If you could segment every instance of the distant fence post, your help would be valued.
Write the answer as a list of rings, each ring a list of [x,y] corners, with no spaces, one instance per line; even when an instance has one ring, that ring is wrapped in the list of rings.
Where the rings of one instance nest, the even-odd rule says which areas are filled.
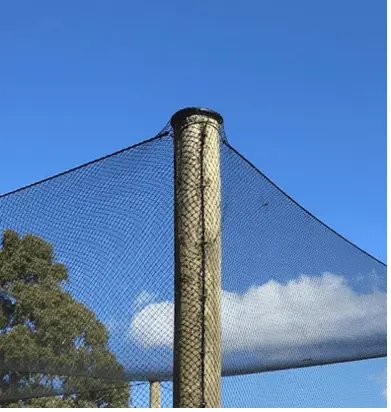
[[[161,385],[159,381],[151,381],[150,384],[150,408],[160,408],[161,406]]]
[[[174,340],[174,407],[221,407],[221,401],[221,189],[220,166],[220,130],[223,120],[219,113],[199,108],[189,108],[178,111],[171,119],[171,124],[174,130],[175,208],[175,317]]]

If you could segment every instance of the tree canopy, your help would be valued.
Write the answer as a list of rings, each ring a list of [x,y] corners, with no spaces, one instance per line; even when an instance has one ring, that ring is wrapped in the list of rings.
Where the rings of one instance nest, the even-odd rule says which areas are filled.
[[[68,281],[68,271],[64,265],[55,261],[53,248],[49,243],[34,235],[28,233],[21,238],[15,231],[7,230],[3,233],[0,251],[0,406],[45,407],[128,407],[130,393],[129,386],[123,378],[123,369],[108,348],[108,333],[105,327],[91,310],[82,303],[77,301],[63,287]]]

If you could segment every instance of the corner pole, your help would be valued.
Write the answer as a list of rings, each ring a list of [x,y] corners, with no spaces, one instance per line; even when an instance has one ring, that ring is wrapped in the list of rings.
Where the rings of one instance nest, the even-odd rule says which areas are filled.
[[[175,113],[171,120],[174,133],[175,207],[175,311],[174,344],[174,407],[221,407],[221,188],[220,165],[220,130],[223,120],[219,114],[210,110],[199,108],[187,108]]]

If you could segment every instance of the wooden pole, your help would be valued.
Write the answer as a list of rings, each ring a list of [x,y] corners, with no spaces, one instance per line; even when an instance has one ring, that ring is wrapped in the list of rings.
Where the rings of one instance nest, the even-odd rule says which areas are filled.
[[[174,130],[175,208],[175,322],[174,345],[174,407],[221,407],[221,189],[220,166],[220,128],[222,124],[222,117],[217,113],[209,110],[197,108],[188,108],[178,112],[171,118],[171,124]]]
[[[159,381],[151,381],[150,384],[150,408],[160,408],[161,406],[161,385]]]

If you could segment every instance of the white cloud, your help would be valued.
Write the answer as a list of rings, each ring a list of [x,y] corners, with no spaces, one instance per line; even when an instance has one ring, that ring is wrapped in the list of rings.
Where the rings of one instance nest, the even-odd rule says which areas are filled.
[[[382,394],[386,399],[387,397],[387,386],[382,393]]]
[[[377,334],[386,332],[386,293],[376,290],[369,294],[361,295],[352,290],[343,277],[328,273],[318,277],[301,276],[284,284],[272,280],[260,286],[253,286],[244,294],[222,291],[222,328],[223,350],[226,354],[237,351],[254,353],[272,348],[276,354],[280,349],[299,347],[303,345],[320,344],[324,342],[369,338]],[[170,348],[173,343],[174,308],[172,301],[148,304],[133,317],[129,331],[129,337],[143,347],[148,348],[165,346]]]
[[[142,346],[147,347],[166,346],[170,346],[173,341],[174,317],[174,305],[170,302],[163,302],[161,303],[151,304],[144,308],[137,314],[133,318],[130,332],[132,338]]]
[[[138,309],[139,309],[144,306],[151,303],[156,297],[156,295],[147,291],[144,290],[139,293],[139,295],[135,298],[134,303],[135,307]]]
[[[386,368],[382,370],[383,371],[371,375],[370,378],[371,380],[375,380],[377,382],[384,388],[382,392],[381,391],[382,396],[386,398],[387,400],[387,368]]]
[[[385,388],[384,389],[382,393],[382,394],[387,400],[387,369],[385,369],[383,373],[383,377],[382,375],[383,380],[383,384]]]

